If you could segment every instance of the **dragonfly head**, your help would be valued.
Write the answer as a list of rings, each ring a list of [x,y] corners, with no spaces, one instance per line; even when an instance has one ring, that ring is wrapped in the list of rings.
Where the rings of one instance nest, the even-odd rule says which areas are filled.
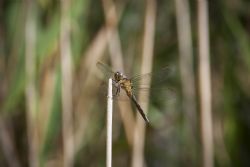
[[[114,77],[115,81],[119,82],[120,80],[124,79],[124,75],[120,72],[116,72],[114,75]]]

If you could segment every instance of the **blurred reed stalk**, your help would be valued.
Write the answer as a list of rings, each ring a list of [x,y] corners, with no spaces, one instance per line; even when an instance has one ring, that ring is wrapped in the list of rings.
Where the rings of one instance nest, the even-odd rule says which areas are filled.
[[[144,24],[144,33],[142,56],[141,74],[149,73],[152,69],[153,59],[154,39],[155,35],[156,17],[157,5],[155,0],[147,0],[146,3],[145,23]],[[137,113],[137,117],[135,125],[133,146],[132,159],[132,167],[141,167],[145,166],[144,163],[144,155],[145,133],[145,123],[138,112]],[[148,105],[148,98],[149,94],[147,95],[140,93],[139,92],[138,98],[139,102],[144,110],[144,111],[147,115]],[[142,99],[144,99],[144,98],[147,100],[142,103]],[[150,85],[151,81],[147,81],[150,83],[144,83]]]
[[[110,78],[108,82],[108,88],[107,105],[107,133],[106,150],[106,167],[111,167],[112,165],[112,123],[113,107],[113,102],[112,95],[113,97],[112,90],[112,79]]]
[[[0,118],[0,140],[1,148],[3,151],[3,155],[5,156],[7,163],[9,167],[19,167],[21,166],[19,158],[17,154],[17,152],[14,143],[13,136],[11,135],[12,129],[13,128],[9,128],[8,125],[7,120],[6,122],[2,116]]]
[[[82,138],[83,140],[88,125],[92,125],[89,123],[90,119],[89,120],[90,115],[89,108],[93,99],[85,95],[90,91],[94,92],[98,90],[93,90],[93,87],[90,87],[94,84],[98,85],[98,83],[93,77],[98,69],[92,64],[96,64],[96,62],[100,59],[104,52],[107,44],[107,41],[105,37],[105,28],[101,28],[103,29],[100,29],[96,36],[91,43],[82,57],[83,57],[80,64],[80,72],[79,76],[80,80],[76,82],[80,84],[79,88],[75,87],[74,89],[80,89],[76,91],[81,93],[73,100],[77,101],[75,109],[75,119],[76,124],[75,137],[75,154],[83,147],[80,147],[84,144]],[[98,87],[99,86],[94,87],[97,89]],[[87,70],[88,68],[87,73],[86,72],[86,68]]]
[[[61,13],[60,36],[60,47],[61,61],[62,83],[62,116],[63,138],[63,150],[64,166],[67,167],[73,166],[74,152],[74,137],[73,120],[72,91],[72,80],[73,76],[72,75],[73,71],[72,66],[72,60],[71,49],[70,42],[71,44],[70,35],[71,28],[70,21],[70,12],[71,1],[69,0],[61,0]]]
[[[27,118],[27,127],[28,139],[29,151],[28,155],[29,159],[29,165],[33,167],[38,167],[39,165],[39,151],[38,130],[37,105],[38,104],[37,97],[37,90],[35,85],[36,79],[36,71],[35,67],[36,63],[36,32],[35,11],[35,1],[29,0],[27,0],[27,11],[25,27],[25,65],[26,85],[25,90],[26,96]]]
[[[0,143],[2,152],[2,156],[6,159],[6,162],[9,167],[19,167],[21,166],[20,161],[15,145],[15,139],[12,134],[13,134],[13,128],[11,122],[9,122],[7,118],[7,121],[4,112],[5,112],[3,108],[4,100],[6,98],[7,81],[8,77],[7,62],[6,64],[4,53],[5,55],[6,39],[5,29],[4,22],[3,18],[0,22],[0,48],[2,48],[0,51],[0,74],[6,74],[3,76],[1,76],[0,83],[0,134]],[[0,17],[4,15],[4,13],[2,9],[4,8],[4,4],[2,0],[0,3]]]
[[[119,20],[119,15],[121,15],[121,12],[119,13],[118,14],[114,3],[112,0],[103,0],[103,5],[106,24],[106,37],[108,41],[108,49],[110,54],[111,60],[112,65],[114,70],[124,71],[123,60],[121,45],[119,34],[117,29],[117,25]],[[132,113],[131,107],[121,101],[118,101],[119,109],[124,126],[125,131],[127,140],[130,145],[132,145],[133,137],[133,131],[130,130],[133,129],[134,125],[134,119]]]
[[[197,121],[196,110],[195,87],[195,83],[193,65],[193,53],[192,38],[191,31],[190,12],[188,0],[175,0],[177,25],[178,38],[179,52],[179,65],[181,78],[182,92],[183,99],[182,102],[182,110],[184,111],[185,127],[185,132],[187,136],[186,145],[185,151],[193,151],[188,155],[191,162],[193,163],[197,162],[195,158],[196,158],[197,144]],[[193,164],[190,166],[198,166]]]
[[[213,157],[214,159],[213,144],[213,137],[212,120],[211,87],[210,61],[209,56],[210,55],[209,50],[209,33],[208,6],[208,2],[205,0],[198,0],[198,37],[199,45],[198,49],[199,53],[198,54],[199,60],[198,65],[199,63],[199,77],[200,99],[201,121],[201,136],[203,151],[203,167],[212,167],[214,164]]]

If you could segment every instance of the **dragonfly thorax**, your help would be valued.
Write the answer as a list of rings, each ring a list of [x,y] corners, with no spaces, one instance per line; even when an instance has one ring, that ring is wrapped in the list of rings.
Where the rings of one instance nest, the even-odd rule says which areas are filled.
[[[125,77],[126,79],[126,76],[120,72],[115,72],[114,74],[114,78],[116,82],[120,82],[119,81],[124,79]]]

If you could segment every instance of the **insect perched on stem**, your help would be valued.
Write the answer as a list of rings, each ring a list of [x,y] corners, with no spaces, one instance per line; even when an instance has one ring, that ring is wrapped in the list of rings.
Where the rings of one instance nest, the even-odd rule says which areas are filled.
[[[121,90],[123,90],[126,94],[126,95],[133,103],[134,104],[141,115],[146,122],[149,123],[149,120],[137,100],[135,94],[136,90],[149,90],[151,86],[148,86],[148,81],[151,80],[155,82],[153,83],[157,83],[165,81],[169,78],[169,74],[170,70],[167,66],[159,71],[153,73],[149,73],[141,75],[138,75],[131,78],[125,77],[127,76],[120,72],[119,71],[115,72],[109,67],[101,62],[97,62],[97,67],[103,72],[107,79],[108,78],[112,78],[115,92],[114,93],[114,97],[119,97],[120,95]]]

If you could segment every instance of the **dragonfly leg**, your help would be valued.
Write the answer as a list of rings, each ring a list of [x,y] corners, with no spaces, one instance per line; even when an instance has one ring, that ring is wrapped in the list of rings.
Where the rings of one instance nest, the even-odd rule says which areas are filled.
[[[116,82],[113,78],[112,81],[113,85],[116,85]]]
[[[116,95],[119,95],[120,93],[120,86],[116,86]]]
[[[117,83],[113,78],[112,80],[113,84],[116,89],[116,93],[115,94],[116,96],[120,94],[120,89],[121,87],[119,83]]]

